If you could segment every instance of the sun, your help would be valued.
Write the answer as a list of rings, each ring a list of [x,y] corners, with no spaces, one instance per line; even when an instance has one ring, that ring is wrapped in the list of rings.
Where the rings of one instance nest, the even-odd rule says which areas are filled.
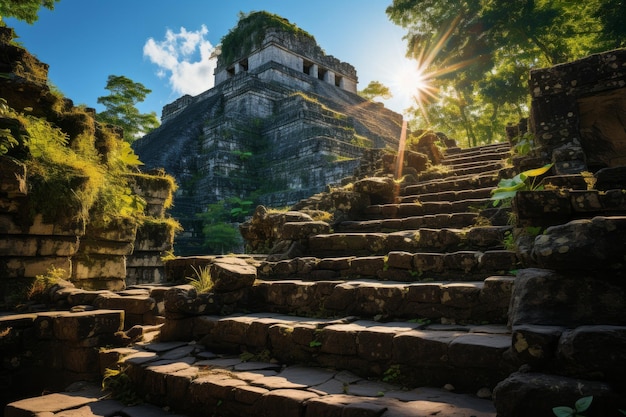
[[[428,73],[426,68],[420,66],[417,60],[405,58],[398,64],[394,70],[391,88],[394,96],[398,97],[406,108],[414,107],[418,107],[424,115],[424,108],[428,103],[437,99],[437,90],[432,83],[434,79]]]

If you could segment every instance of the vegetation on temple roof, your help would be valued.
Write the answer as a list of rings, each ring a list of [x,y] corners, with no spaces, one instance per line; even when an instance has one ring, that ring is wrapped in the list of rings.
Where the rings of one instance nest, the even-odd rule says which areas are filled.
[[[237,58],[245,56],[261,45],[266,33],[270,29],[276,29],[315,42],[315,38],[307,32],[301,29],[284,18],[275,14],[264,11],[247,13],[241,13],[239,21],[236,27],[230,30],[228,34],[223,37],[221,41],[221,59],[224,66],[231,65]]]

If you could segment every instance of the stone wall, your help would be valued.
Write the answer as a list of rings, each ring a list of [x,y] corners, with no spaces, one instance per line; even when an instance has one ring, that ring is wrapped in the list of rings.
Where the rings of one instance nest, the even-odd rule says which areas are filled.
[[[241,57],[234,64],[227,66],[219,58],[215,74],[215,83],[218,84],[244,71],[255,71],[260,67],[269,62],[274,62],[335,86],[356,94],[358,79],[356,71],[352,65],[340,61],[334,57],[326,55],[313,39],[304,38],[276,29],[267,29],[264,39],[259,47],[247,56]]]
[[[531,116],[531,130],[539,147],[539,156],[555,164],[555,171],[559,174],[578,173],[584,171],[596,171],[603,168],[623,165],[626,160],[626,136],[624,132],[624,115],[626,111],[626,48],[600,54],[596,54],[577,61],[548,68],[531,71],[530,86],[532,99]]]
[[[30,395],[37,396],[46,391],[65,389],[71,382],[82,381],[100,381],[101,375],[98,347],[105,346],[120,346],[120,338],[115,334],[122,330],[124,322],[124,310],[98,310],[73,313],[62,311],[4,316],[0,316],[0,358],[2,365],[2,376],[0,380],[0,406],[14,399]]]
[[[11,303],[11,297],[19,295],[19,289],[29,285],[35,277],[46,275],[51,267],[63,269],[77,286],[84,288],[120,290],[126,287],[128,275],[130,284],[145,282],[161,282],[163,278],[163,263],[161,259],[168,251],[172,251],[176,224],[165,219],[165,206],[172,197],[172,183],[163,176],[134,175],[132,181],[136,193],[147,200],[146,214],[150,217],[140,224],[126,217],[113,218],[105,227],[83,222],[79,213],[65,212],[65,216],[48,219],[41,208],[30,218],[24,214],[39,208],[31,206],[27,190],[29,185],[25,165],[11,158],[0,156],[1,185],[3,194],[0,212],[0,269],[3,275],[1,285],[3,296],[2,302]]]

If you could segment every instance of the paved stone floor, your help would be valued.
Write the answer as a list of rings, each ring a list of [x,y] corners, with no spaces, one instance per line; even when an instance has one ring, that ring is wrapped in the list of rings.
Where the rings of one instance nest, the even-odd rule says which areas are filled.
[[[122,355],[135,380],[140,382],[143,396],[150,398],[152,403],[129,406],[112,399],[97,386],[86,383],[75,383],[66,391],[18,401],[7,405],[4,417],[157,417],[190,415],[229,416],[334,417],[380,417],[421,416],[492,417],[496,415],[492,402],[473,395],[455,393],[439,388],[422,388],[407,390],[389,383],[364,379],[349,372],[307,367],[299,365],[287,366],[275,363],[250,360],[245,362],[242,357],[217,355],[185,342],[147,343],[133,348],[111,349],[106,355]],[[184,414],[175,414],[180,409]]]

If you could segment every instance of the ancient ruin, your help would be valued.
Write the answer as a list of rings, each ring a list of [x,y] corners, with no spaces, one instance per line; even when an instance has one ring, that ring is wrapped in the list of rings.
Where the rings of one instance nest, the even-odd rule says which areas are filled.
[[[402,121],[402,116],[355,94],[358,80],[356,70],[350,65],[324,53],[313,37],[282,18],[261,11],[247,16],[224,38],[215,73],[215,87],[195,97],[185,96],[163,107],[161,127],[132,145],[142,161],[150,168],[162,168],[175,177],[180,187],[174,199],[172,215],[181,222],[186,231],[176,240],[176,253],[181,254],[202,254],[200,246],[201,229],[196,214],[206,210],[207,205],[230,197],[257,200],[271,207],[284,207],[325,189],[326,185],[340,183],[344,177],[351,176],[365,150],[369,148],[396,148]]]
[[[94,415],[214,416],[417,416],[422,415],[500,417],[554,416],[553,408],[592,399],[584,416],[620,416],[626,412],[626,314],[625,258],[626,238],[626,186],[622,99],[626,80],[626,50],[617,50],[531,73],[530,89],[534,101],[529,122],[509,128],[511,142],[461,150],[441,134],[422,132],[407,147],[401,182],[394,177],[395,155],[372,148],[359,159],[351,182],[305,197],[284,212],[259,206],[240,230],[251,247],[269,249],[260,255],[178,257],[165,262],[163,284],[134,285],[120,291],[79,287],[83,280],[57,281],[36,298],[0,315],[0,391],[6,417]],[[14,219],[29,179],[14,157],[3,157],[1,207],[2,219]],[[495,206],[491,197],[503,180],[544,165],[535,186],[517,191],[510,201]],[[2,284],[11,279],[10,252],[32,237],[4,229]],[[220,67],[227,84],[256,66],[241,55]],[[536,144],[528,155],[510,151],[527,131]],[[164,130],[182,115],[204,114],[191,97],[187,107],[163,126]],[[33,101],[23,105],[42,115],[46,106]],[[80,248],[85,235],[73,234],[68,239]],[[37,248],[48,248],[46,235],[37,235]],[[27,77],[8,79],[22,82],[22,89],[33,88]],[[144,195],[148,185],[137,184],[136,192]],[[350,88],[349,79],[333,89]],[[157,198],[152,208],[162,214]]]

